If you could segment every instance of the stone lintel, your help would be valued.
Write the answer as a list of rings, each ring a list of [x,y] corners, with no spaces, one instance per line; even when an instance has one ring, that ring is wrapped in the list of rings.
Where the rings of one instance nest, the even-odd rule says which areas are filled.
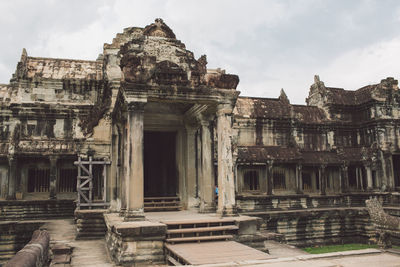
[[[144,112],[144,108],[147,102],[147,98],[146,100],[140,99],[135,100],[127,99],[127,107],[129,111],[142,112]]]
[[[231,115],[232,114],[235,103],[219,103],[217,109],[217,116],[227,115]]]

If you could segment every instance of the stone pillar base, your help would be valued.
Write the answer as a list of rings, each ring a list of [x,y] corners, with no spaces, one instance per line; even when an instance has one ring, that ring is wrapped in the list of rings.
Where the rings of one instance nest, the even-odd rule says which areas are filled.
[[[199,213],[215,213],[216,209],[215,205],[213,204],[215,203],[207,203],[203,202],[200,204]]]
[[[144,221],[145,219],[144,211],[142,210],[127,210],[124,215],[124,221]]]
[[[237,208],[235,207],[228,208],[224,207],[222,210],[218,210],[217,213],[219,215],[222,217],[233,217],[238,215],[237,210]]]
[[[122,208],[118,211],[120,212],[116,212],[118,213],[120,217],[124,217],[126,213],[126,209],[124,208]]]
[[[8,195],[6,198],[6,200],[16,200],[16,195]]]

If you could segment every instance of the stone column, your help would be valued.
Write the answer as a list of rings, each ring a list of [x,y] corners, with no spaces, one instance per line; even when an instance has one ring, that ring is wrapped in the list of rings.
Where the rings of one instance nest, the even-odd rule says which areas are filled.
[[[218,184],[219,188],[218,201],[218,213],[222,216],[232,216],[236,214],[235,196],[234,175],[233,170],[232,147],[232,113],[233,107],[229,104],[219,104],[217,114],[217,125],[218,147]]]
[[[17,170],[17,160],[14,155],[10,155],[8,158],[8,192],[7,199],[10,200],[15,200],[16,198],[15,192],[16,190],[16,182],[17,176],[16,178]]]
[[[273,183],[273,160],[267,160],[266,167],[266,181],[267,191],[266,189],[267,195],[272,195]]]
[[[127,142],[128,138],[127,135],[129,126],[127,121],[126,120],[124,127],[120,127],[122,128],[121,139],[122,144],[121,149],[121,165],[120,167],[122,171],[121,170],[120,189],[120,195],[121,203],[120,214],[121,216],[125,216],[127,206],[129,189],[127,185],[128,175],[130,165],[129,164],[129,154],[127,146]]]
[[[127,208],[125,214],[125,221],[133,221],[144,220],[144,172],[143,145],[144,127],[143,123],[144,117],[144,109],[145,103],[143,102],[128,103],[128,115],[127,122],[128,130],[126,147],[127,147],[126,153],[127,163],[128,163],[127,174],[125,177],[126,181],[126,187],[128,188],[127,195]]]
[[[50,199],[56,199],[57,187],[57,165],[58,157],[56,156],[51,156],[49,157],[50,167]]]
[[[302,194],[303,192],[303,191],[302,184],[303,186],[302,177],[302,166],[301,164],[297,164],[296,167],[296,193],[298,194]]]
[[[321,165],[319,169],[320,188],[320,194],[322,195],[326,195],[326,165]]]
[[[367,177],[367,189],[368,191],[372,191],[373,190],[373,186],[372,175],[371,165],[367,164],[365,164],[366,173]]]
[[[186,180],[187,180],[186,184],[187,188],[186,187],[187,193],[187,208],[193,208],[197,205],[196,194],[196,145],[195,138],[196,128],[191,126],[186,125]]]
[[[344,179],[343,178],[343,174],[344,174],[342,169],[340,166],[339,171],[339,193],[343,193],[343,183]]]
[[[348,192],[349,185],[348,174],[348,166],[347,164],[343,164],[341,168],[342,174],[342,191],[341,191],[342,193],[347,192]]]
[[[201,125],[201,176],[200,183],[201,187],[200,204],[200,211],[205,213],[210,212],[215,212],[214,197],[214,181],[213,164],[212,157],[213,159],[212,143],[210,127],[211,127],[209,119],[204,119],[200,121]]]
[[[356,189],[359,190],[360,188],[360,178],[359,171],[359,167],[356,167]]]
[[[108,193],[110,204],[111,202],[111,207],[110,205],[111,210],[115,210],[115,204],[114,200],[115,200],[117,196],[116,191],[117,186],[116,183],[118,174],[117,173],[117,167],[118,157],[117,153],[118,149],[117,144],[118,137],[115,124],[114,126],[113,124],[111,128],[112,129],[111,150],[111,158],[110,175],[108,180],[109,194]]]

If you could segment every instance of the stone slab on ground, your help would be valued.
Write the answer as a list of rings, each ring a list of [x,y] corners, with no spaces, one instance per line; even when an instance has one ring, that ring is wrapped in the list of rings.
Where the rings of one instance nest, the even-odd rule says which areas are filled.
[[[220,264],[216,264],[196,265],[203,267],[226,267],[235,266],[258,267],[326,267],[336,267],[338,266],[345,267],[384,266],[400,266],[400,256],[395,254],[380,251],[373,249],[367,249],[365,250],[360,250],[341,252],[309,255],[289,257],[284,257],[267,260],[253,260],[245,261],[227,262]]]
[[[258,260],[263,260],[273,258],[267,254],[257,250],[234,241],[217,241],[215,242],[187,243],[177,244],[166,244],[167,248],[175,254],[184,259],[188,263],[197,265],[211,263],[221,263],[233,261]]]
[[[273,240],[268,240],[264,242],[265,246],[268,250],[270,255],[277,258],[284,257],[289,257],[303,255],[308,255],[308,253],[300,249],[290,245],[280,243]]]
[[[47,229],[50,233],[51,241],[51,246],[57,246],[66,245],[72,247],[71,263],[69,264],[64,265],[73,267],[75,266],[94,267],[111,267],[115,266],[109,258],[104,239],[94,240],[75,240],[76,232],[76,228],[73,219],[63,219],[59,220],[49,220],[41,227]],[[56,267],[63,266],[58,264],[57,263]]]

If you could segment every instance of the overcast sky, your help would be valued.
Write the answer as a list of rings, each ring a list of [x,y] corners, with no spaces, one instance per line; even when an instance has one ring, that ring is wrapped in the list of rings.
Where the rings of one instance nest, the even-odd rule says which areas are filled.
[[[292,103],[303,104],[315,74],[319,74],[321,79],[326,85],[353,90],[369,84],[377,83],[383,78],[390,76],[400,79],[400,1],[370,0],[319,0],[275,1],[259,0],[191,0],[109,0],[42,0],[38,1],[22,0],[0,0],[0,83],[8,83],[20,57],[22,48],[26,48],[29,56],[83,59],[95,60],[102,51],[103,43],[110,43],[113,37],[125,27],[136,26],[143,27],[153,22],[155,18],[161,17],[172,29],[176,35],[196,57],[206,54],[209,63],[208,68],[224,68],[230,73],[238,74],[241,79],[238,88],[242,95],[253,96],[277,97],[281,88],[285,90]]]

